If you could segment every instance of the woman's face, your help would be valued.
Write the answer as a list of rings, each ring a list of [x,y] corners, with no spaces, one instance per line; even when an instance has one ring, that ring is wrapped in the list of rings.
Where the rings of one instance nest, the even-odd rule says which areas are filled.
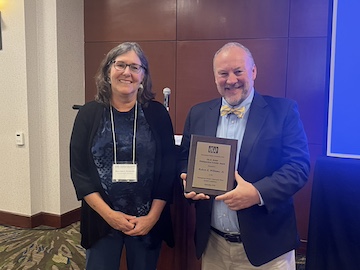
[[[112,98],[122,98],[128,100],[136,99],[139,86],[142,82],[144,77],[144,70],[141,66],[141,62],[137,54],[133,51],[129,51],[121,55],[117,56],[114,62],[110,67],[109,76],[111,84],[112,94]]]

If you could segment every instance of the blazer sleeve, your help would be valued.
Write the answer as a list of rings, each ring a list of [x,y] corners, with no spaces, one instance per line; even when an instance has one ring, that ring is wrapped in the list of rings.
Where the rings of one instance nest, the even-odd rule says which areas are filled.
[[[181,144],[179,158],[178,173],[187,172],[188,157],[190,145],[191,137],[192,134],[207,136],[211,136],[215,137],[218,123],[220,105],[221,103],[221,98],[217,98],[209,101],[197,104],[192,107],[188,113],[185,123],[183,131],[183,135]]]
[[[271,172],[264,177],[253,183],[262,196],[266,207],[270,212],[281,206],[283,202],[291,200],[291,197],[304,186],[308,178],[310,167],[308,144],[306,136],[297,107],[296,103],[292,101],[288,101],[276,106],[283,108],[282,119],[278,113],[271,116],[268,125],[274,123],[272,129],[280,131],[270,140],[261,140],[261,144],[258,144],[258,149],[254,152],[257,156],[252,157],[258,161],[258,168],[266,167],[268,172]],[[268,129],[264,129],[264,131],[271,129],[270,126]]]
[[[188,114],[185,123],[183,130],[182,138],[180,148],[178,160],[178,164],[177,173],[179,175],[182,173],[187,173],[188,158],[190,143],[191,130],[190,132],[191,121],[192,109],[191,109]]]

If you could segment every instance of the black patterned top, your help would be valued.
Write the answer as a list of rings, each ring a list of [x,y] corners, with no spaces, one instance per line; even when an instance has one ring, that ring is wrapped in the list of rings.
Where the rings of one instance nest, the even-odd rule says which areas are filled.
[[[144,115],[142,108],[138,105],[138,114],[136,134],[135,163],[136,161],[138,172],[138,177],[137,182],[112,182],[112,168],[114,157],[114,153],[110,113],[108,109],[104,111],[100,125],[94,138],[92,149],[93,158],[100,177],[102,186],[112,202],[114,209],[130,215],[141,216],[147,215],[150,210],[152,200],[151,197],[152,188],[154,181],[154,171],[155,153],[156,145],[149,126]],[[128,112],[120,112],[113,108],[115,135],[116,133],[117,163],[126,162],[132,163],[133,157],[133,141],[134,119],[134,108]]]

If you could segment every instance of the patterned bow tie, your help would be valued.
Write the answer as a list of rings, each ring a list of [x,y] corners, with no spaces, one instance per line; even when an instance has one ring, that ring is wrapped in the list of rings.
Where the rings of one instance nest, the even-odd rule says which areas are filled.
[[[243,118],[245,112],[245,108],[244,106],[240,108],[230,108],[229,106],[225,105],[223,105],[220,110],[221,116],[225,116],[225,115],[233,113],[234,114],[239,118]]]

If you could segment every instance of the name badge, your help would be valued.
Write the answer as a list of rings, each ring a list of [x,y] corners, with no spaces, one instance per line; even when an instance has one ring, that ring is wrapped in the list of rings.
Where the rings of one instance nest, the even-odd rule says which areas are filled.
[[[113,164],[112,169],[112,182],[137,182],[137,164],[125,164],[121,163],[119,164]]]

